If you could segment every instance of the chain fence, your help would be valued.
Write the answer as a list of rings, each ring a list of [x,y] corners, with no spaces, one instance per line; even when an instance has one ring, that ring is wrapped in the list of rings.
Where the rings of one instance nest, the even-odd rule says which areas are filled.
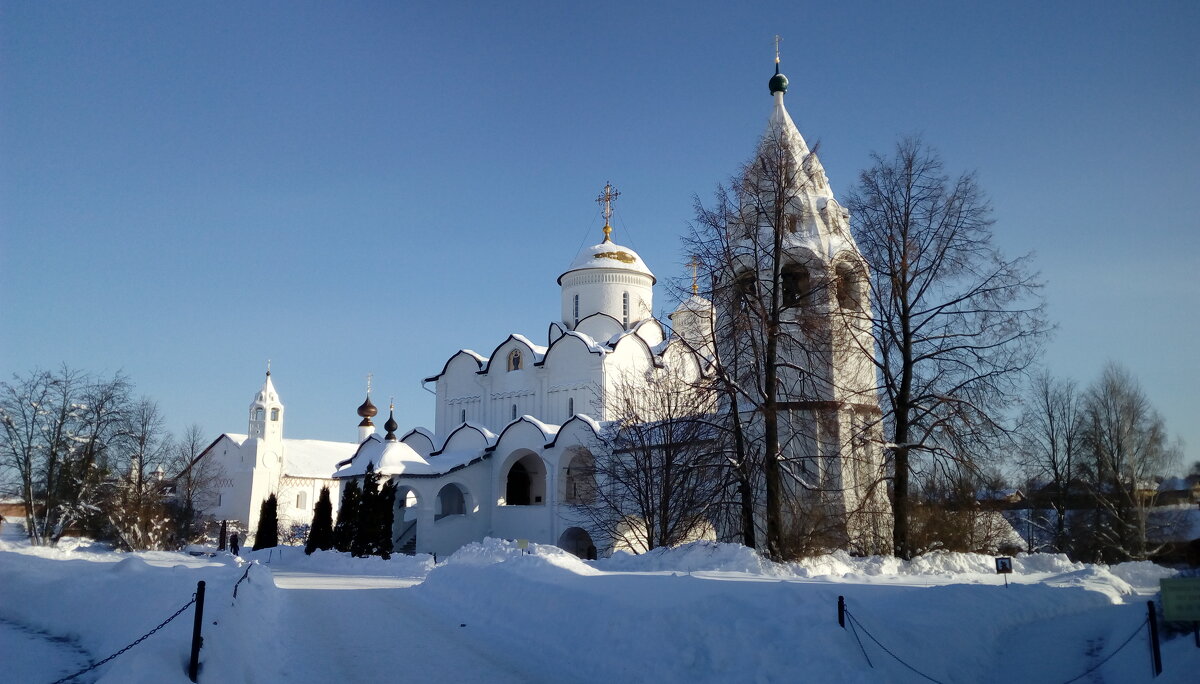
[[[152,629],[124,647],[105,658],[88,666],[74,673],[61,678],[50,684],[64,684],[96,669],[122,655],[143,642],[177,618],[197,602],[197,594],[193,593],[189,601]],[[254,563],[249,563],[240,579],[235,584],[233,588],[233,595],[236,599],[238,586],[244,581],[249,581],[249,575]]]
[[[926,680],[935,684],[946,684],[917,668],[880,642],[854,614],[847,608],[842,607],[842,612],[849,621],[852,632],[869,667],[875,668],[858,634],[860,630],[885,653],[912,672]],[[1080,674],[1065,681],[1061,684],[1071,684],[1095,672],[1130,644],[1136,636],[1149,626],[1150,617],[1146,617],[1119,646],[1102,659]]]

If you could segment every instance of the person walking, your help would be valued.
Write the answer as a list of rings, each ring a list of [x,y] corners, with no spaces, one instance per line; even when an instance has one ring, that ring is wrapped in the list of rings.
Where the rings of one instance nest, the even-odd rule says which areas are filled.
[[[230,534],[229,543],[230,549],[232,554],[236,556],[239,555],[239,543],[238,534],[234,532]]]

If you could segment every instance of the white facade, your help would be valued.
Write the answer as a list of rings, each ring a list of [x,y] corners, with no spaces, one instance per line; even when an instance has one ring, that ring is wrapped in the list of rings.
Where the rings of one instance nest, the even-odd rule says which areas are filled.
[[[220,471],[218,501],[216,507],[204,513],[216,520],[238,521],[242,528],[252,533],[256,528],[262,502],[272,493],[277,496],[280,527],[285,531],[291,524],[311,524],[315,504],[323,487],[329,486],[334,509],[338,506],[340,490],[332,475],[338,463],[352,456],[357,446],[353,443],[287,439],[283,437],[284,408],[268,371],[263,385],[250,404],[247,434],[223,433],[196,458],[207,459],[217,465]]]
[[[466,543],[490,536],[556,544],[582,556],[611,548],[620,540],[604,539],[581,526],[571,509],[581,473],[589,472],[594,454],[599,454],[601,425],[615,418],[617,387],[667,368],[686,383],[700,376],[720,342],[713,335],[715,319],[723,314],[695,293],[670,315],[676,333],[670,337],[652,314],[655,276],[635,252],[611,241],[607,205],[604,241],[582,251],[559,279],[562,310],[541,344],[521,335],[511,334],[487,354],[465,349],[452,355],[437,374],[424,380],[437,386],[434,430],[416,428],[398,437],[393,416],[386,435],[370,434],[335,473],[343,481],[363,476],[369,464],[398,486],[394,528],[397,551],[448,554]],[[819,318],[828,332],[836,315],[852,321],[843,328],[858,347],[828,345],[816,364],[807,356],[802,365],[811,369],[804,393],[797,378],[783,378],[788,428],[806,438],[792,441],[841,492],[836,505],[846,511],[860,507],[861,487],[882,469],[878,439],[869,439],[879,416],[872,361],[873,346],[865,287],[866,267],[848,230],[848,216],[833,198],[822,170],[788,115],[779,92],[768,125],[768,136],[783,136],[798,165],[813,165],[814,186],[798,194],[793,212],[797,222],[788,243],[788,257],[817,277],[824,275],[836,286],[810,298],[805,316]],[[886,494],[877,488],[872,505],[886,507]],[[751,275],[761,270],[752,258],[744,265]]]

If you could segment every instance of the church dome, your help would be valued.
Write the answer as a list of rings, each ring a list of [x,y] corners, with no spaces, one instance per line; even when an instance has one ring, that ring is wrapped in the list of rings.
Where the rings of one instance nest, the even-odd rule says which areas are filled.
[[[655,277],[638,254],[630,248],[619,245],[610,241],[606,241],[582,250],[567,270],[558,280],[559,284],[566,275],[575,271],[604,268],[629,271],[647,276],[655,283]]]
[[[362,405],[357,408],[357,413],[360,417],[367,418],[375,417],[378,413],[378,409],[373,404],[368,396]]]

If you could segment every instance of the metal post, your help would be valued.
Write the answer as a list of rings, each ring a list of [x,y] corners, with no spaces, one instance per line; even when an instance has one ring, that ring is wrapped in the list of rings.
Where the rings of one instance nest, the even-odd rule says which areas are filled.
[[[844,630],[845,626],[845,605],[844,596],[838,595],[838,622],[839,624]]]
[[[1148,608],[1148,619],[1150,631],[1150,636],[1152,652],[1152,662],[1155,678],[1162,673],[1162,662],[1155,605],[1152,600],[1147,602]]]
[[[188,674],[191,682],[197,682],[199,663],[199,654],[202,643],[201,631],[202,627],[205,590],[205,583],[202,579],[197,585],[196,596],[196,606]]]

